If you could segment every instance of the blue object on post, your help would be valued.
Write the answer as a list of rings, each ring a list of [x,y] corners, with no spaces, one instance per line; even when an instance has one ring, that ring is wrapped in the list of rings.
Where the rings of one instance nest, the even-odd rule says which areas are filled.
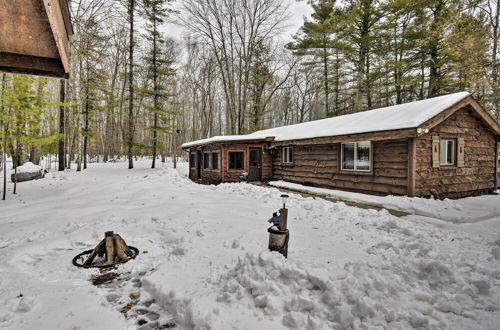
[[[275,216],[271,218],[273,224],[279,226],[280,222],[280,218],[279,216]]]

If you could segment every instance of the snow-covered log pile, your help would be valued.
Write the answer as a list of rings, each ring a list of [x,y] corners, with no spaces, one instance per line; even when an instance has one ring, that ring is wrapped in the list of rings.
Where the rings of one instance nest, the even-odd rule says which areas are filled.
[[[17,168],[17,173],[12,173],[11,176],[11,181],[14,182],[18,182],[29,181],[43,178],[44,174],[41,166],[36,165],[31,162],[27,162]]]

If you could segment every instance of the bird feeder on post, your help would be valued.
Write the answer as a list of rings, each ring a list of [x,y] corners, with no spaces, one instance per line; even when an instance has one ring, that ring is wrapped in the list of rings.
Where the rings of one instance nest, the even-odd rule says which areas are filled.
[[[289,231],[287,228],[287,221],[288,211],[286,207],[286,202],[289,196],[283,193],[280,197],[281,197],[283,203],[283,207],[280,211],[280,223],[278,227],[272,226],[268,228],[269,236],[269,242],[268,246],[270,251],[277,251],[287,258],[289,237]]]

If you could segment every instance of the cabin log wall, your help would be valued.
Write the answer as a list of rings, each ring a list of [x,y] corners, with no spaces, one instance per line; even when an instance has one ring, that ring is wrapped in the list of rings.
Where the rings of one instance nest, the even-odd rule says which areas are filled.
[[[417,138],[416,145],[417,152],[416,173],[416,195],[423,197],[434,196],[440,198],[458,198],[483,194],[495,188],[495,136],[471,109],[463,108],[454,113],[444,121],[431,129],[429,133]],[[432,136],[438,136],[442,138],[454,139],[463,138],[465,143],[464,147],[465,153],[463,166],[445,166],[441,165],[435,168],[432,167]]]
[[[221,154],[221,145],[208,145],[202,148],[202,156],[204,156],[204,153],[209,153],[210,161],[208,169],[203,168],[204,161],[203,158],[201,162],[202,168],[201,172],[202,174],[202,183],[207,184],[217,184],[221,182],[221,176],[222,178],[221,171],[219,163],[219,169],[217,170],[212,169],[213,166],[212,161],[212,157],[211,152],[219,152],[219,158]],[[220,163],[220,158],[218,162]]]
[[[377,141],[372,142],[372,149],[373,161],[372,165],[373,171],[369,173],[361,172],[356,173],[339,171],[340,165],[339,143],[319,145],[289,145],[294,147],[293,165],[281,164],[281,150],[275,151],[273,159],[273,180],[283,180],[307,185],[378,194],[382,195],[389,194],[403,195],[407,194],[408,174],[408,138],[399,140]]]
[[[223,182],[239,182],[240,180],[239,176],[243,171],[249,172],[249,154],[250,148],[259,148],[262,150],[261,155],[261,181],[269,181],[272,177],[272,159],[271,152],[266,149],[266,143],[254,143],[246,144],[242,143],[228,144],[210,144],[198,147],[193,147],[189,149],[189,153],[195,153],[196,156],[200,150],[202,157],[204,153],[219,152],[220,162],[220,170],[212,170],[212,158],[210,158],[210,168],[206,169],[202,168],[201,170],[202,177],[198,178],[198,171],[196,167],[199,161],[195,160],[195,167],[189,168],[189,177],[191,180],[205,184],[217,184]],[[228,154],[230,152],[244,152],[243,169],[230,170]],[[201,163],[202,167],[204,163],[202,158]]]
[[[272,160],[270,151],[266,150],[267,143],[241,143],[237,144],[223,144],[222,147],[223,152],[221,156],[222,162],[222,182],[239,182],[240,180],[239,175],[243,172],[249,172],[249,158],[250,148],[261,148],[261,181],[269,181],[272,177]],[[229,152],[244,152],[243,169],[229,170]]]

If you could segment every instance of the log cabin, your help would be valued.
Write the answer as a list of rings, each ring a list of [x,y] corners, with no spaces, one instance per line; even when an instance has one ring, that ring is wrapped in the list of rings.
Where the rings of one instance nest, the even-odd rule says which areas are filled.
[[[32,74],[62,78],[68,78],[70,69],[68,44],[69,38],[73,33],[69,9],[68,0],[0,0],[0,71],[14,73]]]
[[[498,146],[500,127],[488,112],[467,92],[460,92],[419,101],[298,124],[262,130],[246,135],[218,136],[182,144],[182,148],[189,153],[189,178],[197,183],[216,184],[223,182],[238,182],[244,178],[250,181],[282,180],[312,186],[381,195],[400,195],[442,198],[457,198],[490,193],[497,188]]]

